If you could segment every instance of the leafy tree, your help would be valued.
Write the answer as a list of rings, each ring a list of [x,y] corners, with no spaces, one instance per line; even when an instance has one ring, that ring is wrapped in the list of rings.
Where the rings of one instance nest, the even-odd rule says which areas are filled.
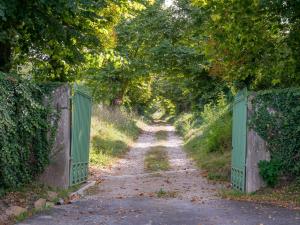
[[[200,108],[208,101],[217,96],[218,92],[224,88],[224,86],[219,78],[210,77],[207,70],[208,61],[206,59],[197,38],[202,36],[198,29],[194,29],[198,25],[190,15],[188,15],[184,8],[175,7],[173,8],[163,8],[163,1],[158,1],[153,4],[148,4],[144,10],[137,14],[134,18],[124,20],[118,25],[116,34],[118,42],[113,54],[118,57],[109,57],[105,61],[103,68],[95,69],[90,77],[89,84],[93,87],[94,95],[105,101],[106,100],[111,103],[117,102],[122,103],[136,107],[149,105],[149,99],[155,100],[159,97],[167,99],[177,104],[177,111],[187,110],[191,107]],[[103,95],[103,90],[110,90],[109,94]]]
[[[253,89],[263,89],[271,87],[288,87],[300,84],[296,69],[298,62],[293,51],[293,47],[288,41],[291,37],[292,23],[286,21],[284,16],[277,12],[273,13],[273,8],[280,5],[281,2],[283,9],[286,1],[262,1],[246,0],[220,1],[214,0],[210,1],[194,0],[193,2],[200,10],[198,16],[202,18],[201,24],[203,32],[206,37],[201,43],[205,46],[206,54],[210,62],[210,74],[223,78],[231,86],[239,87],[247,86]],[[288,2],[291,13],[295,5]]]
[[[2,0],[0,4],[0,71],[8,72],[11,69],[16,69],[17,65],[30,62],[38,79],[57,80],[61,81],[74,80],[76,75],[87,60],[87,56],[97,55],[107,48],[112,48],[115,44],[115,33],[113,28],[124,14],[128,13],[128,9],[136,7],[137,2],[105,0],[83,0],[65,1],[47,0],[49,1],[37,0],[28,1],[20,0]]]

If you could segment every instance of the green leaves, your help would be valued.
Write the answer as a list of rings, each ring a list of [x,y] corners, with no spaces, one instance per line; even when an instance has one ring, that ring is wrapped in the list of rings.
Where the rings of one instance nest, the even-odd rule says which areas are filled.
[[[273,187],[278,183],[282,168],[280,161],[273,160],[271,161],[260,161],[258,164],[259,169],[259,173],[268,186]]]
[[[261,165],[263,173],[267,182],[275,182],[269,184],[274,186],[279,172],[292,177],[300,176],[300,131],[299,127],[300,113],[300,97],[299,99],[300,89],[285,89],[281,90],[276,90],[261,92],[259,92],[253,100],[254,112],[251,118],[250,125],[268,144],[268,149],[271,153],[271,162],[276,161],[274,162],[280,161],[281,167],[275,168],[272,163],[268,164],[265,163]]]
[[[53,1],[35,0],[29,1],[5,0],[0,3],[0,71],[8,72],[11,69],[16,70],[17,66],[24,65],[29,62],[34,66],[31,72],[37,80],[72,81],[76,79],[78,74],[85,66],[88,62],[86,56],[89,55],[98,56],[106,50],[115,46],[116,39],[114,27],[118,24],[121,18],[127,16],[132,8],[138,8],[139,4],[135,1],[124,1],[104,0],[96,1],[92,0],[78,1]],[[4,49],[1,45],[13,51],[3,54]]]
[[[290,41],[292,35],[291,31],[298,30],[298,22],[290,20],[291,15],[287,12],[282,14],[284,8],[291,13],[299,8],[296,4],[290,3],[293,1],[254,1],[250,0],[218,1],[206,1],[194,0],[195,4],[200,8],[195,17],[202,17],[201,23],[198,25],[202,31],[203,35],[208,37],[201,42],[205,50],[206,56],[210,62],[210,74],[220,77],[230,85],[239,88],[247,86],[249,88],[257,90],[274,87],[280,87],[299,86],[300,82],[296,77],[298,73],[299,54],[294,52],[300,42]],[[293,13],[293,18],[299,18],[299,13]],[[298,35],[297,40],[300,40]]]
[[[50,107],[44,105],[44,92],[41,88],[29,81],[21,79],[17,76],[0,73],[0,99],[1,103],[0,110],[0,188],[13,188],[29,182],[41,172],[42,172],[49,160],[49,156],[56,128],[56,120],[58,116]]]

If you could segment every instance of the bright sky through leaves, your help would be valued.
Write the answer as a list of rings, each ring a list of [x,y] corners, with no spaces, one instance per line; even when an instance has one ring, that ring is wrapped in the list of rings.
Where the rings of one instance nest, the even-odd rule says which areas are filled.
[[[173,5],[173,0],[165,0],[165,6],[167,7],[171,7],[169,6]]]

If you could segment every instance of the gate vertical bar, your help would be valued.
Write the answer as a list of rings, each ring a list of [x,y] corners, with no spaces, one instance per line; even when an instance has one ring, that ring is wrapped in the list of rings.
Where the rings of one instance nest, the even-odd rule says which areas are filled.
[[[242,89],[236,96],[234,100],[233,109],[233,127],[232,142],[233,144],[232,155],[231,182],[233,188],[240,191],[245,192],[246,168],[247,134],[247,89]]]

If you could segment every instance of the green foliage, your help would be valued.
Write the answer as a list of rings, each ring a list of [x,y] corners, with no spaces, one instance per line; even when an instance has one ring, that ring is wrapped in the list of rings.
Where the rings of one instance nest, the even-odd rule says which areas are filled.
[[[1,103],[0,110],[0,188],[14,188],[29,182],[40,173],[41,173],[49,161],[49,156],[55,133],[58,114],[51,109],[50,106],[44,106],[45,102],[45,92],[35,84],[27,80],[21,79],[17,76],[0,73],[0,99]]]
[[[275,186],[278,182],[279,177],[281,172],[281,163],[278,161],[273,160],[271,161],[267,161],[263,160],[265,161],[260,161],[258,165],[259,167],[259,173],[263,179],[267,184],[267,185],[271,187],[275,187]]]
[[[214,0],[210,1],[193,0],[194,4],[198,7],[198,11],[195,17],[199,17],[200,24],[203,35],[208,37],[200,41],[205,49],[205,54],[210,62],[210,74],[216,76],[220,77],[231,85],[239,88],[246,86],[255,89],[263,89],[273,87],[280,87],[299,86],[300,82],[297,67],[299,63],[297,56],[294,52],[295,47],[299,45],[299,35],[297,35],[298,43],[290,41],[294,28],[299,31],[299,16],[297,3],[291,3],[292,1],[261,1],[245,0],[223,1]],[[285,10],[292,14],[285,13],[281,13]]]
[[[238,88],[246,86],[253,90],[260,90],[272,87],[287,87],[300,85],[299,67],[299,6],[293,1],[278,1],[266,0],[262,1],[244,0],[227,1],[175,0],[176,7],[166,8],[162,7],[163,1],[153,1],[153,4],[144,4],[145,8],[135,13],[130,19],[126,18],[121,19],[116,30],[117,42],[115,47],[102,61],[101,68],[95,72],[89,81],[100,101],[106,101],[112,104],[116,99],[129,107],[138,108],[139,112],[147,110],[147,105],[158,98],[168,100],[175,105],[175,113],[202,111],[205,104],[216,101],[221,92],[228,94]]]
[[[227,102],[224,95],[220,95],[217,105],[211,104],[204,105],[204,111],[200,115],[194,114],[196,115],[187,114],[180,117],[175,123],[177,131],[183,134],[185,141],[185,148],[187,151],[197,163],[200,168],[207,170],[209,179],[220,180],[228,180],[230,176],[231,146],[231,114],[229,110],[230,105]]]
[[[196,117],[196,116],[191,113],[185,113],[181,115],[176,119],[176,120],[174,124],[178,133],[181,135],[185,135],[192,129],[193,129],[195,125],[194,125]]]
[[[91,71],[92,75],[88,77],[88,83],[92,88],[96,97],[97,101],[106,102],[113,105],[116,101],[130,108],[131,107],[141,112],[148,110],[147,106],[151,104],[155,105],[159,100],[162,110],[167,114],[177,114],[183,111],[187,111],[191,108],[201,110],[203,105],[216,98],[217,95],[226,88],[224,83],[218,78],[209,76],[206,65],[207,61],[204,56],[203,51],[196,43],[197,39],[200,34],[193,31],[196,26],[193,26],[194,19],[190,17],[185,16],[186,12],[181,8],[163,8],[163,1],[154,1],[154,4],[145,4],[145,8],[137,13],[130,19],[124,18],[117,27],[116,32],[118,39],[116,46],[103,61],[102,68]]]
[[[231,138],[231,116],[229,112],[229,108],[230,106],[227,102],[224,95],[220,95],[217,101],[216,105],[210,103],[204,106],[203,112],[201,112],[202,124],[201,128],[204,147],[209,152],[220,151],[220,146],[224,147],[225,150],[229,150],[231,147],[230,142],[226,142]],[[226,145],[229,144],[229,146]]]
[[[29,64],[35,78],[41,80],[74,81],[81,72],[86,72],[87,68],[91,69],[94,64],[94,59],[99,60],[106,50],[115,46],[116,38],[114,27],[122,17],[127,17],[130,11],[136,10],[139,6],[139,2],[143,3],[143,1],[126,1],[102,0],[96,1],[92,0],[78,1],[33,0],[24,2],[19,0],[1,0],[0,5],[0,71],[8,72],[11,69],[15,70],[21,65],[25,66]]]
[[[132,144],[134,140],[138,137],[139,133],[139,128],[135,119],[135,115],[122,110],[119,108],[112,108],[103,106],[95,105],[93,110],[92,119],[91,140],[91,144],[90,161],[92,165],[97,166],[106,166],[112,163],[116,159],[124,155]]]
[[[258,90],[274,87],[282,87],[299,86],[300,59],[299,0],[263,0],[259,1],[249,0],[235,0],[231,1],[175,0],[176,7],[163,7],[164,1],[141,0],[131,1],[100,0],[72,1],[34,0],[27,2],[16,0],[3,0],[0,4],[0,71],[17,71],[24,76],[28,76],[28,70],[36,80],[82,81],[91,87],[96,101],[111,105],[123,105],[140,113],[146,110],[148,105],[157,98],[164,99],[174,105],[170,113],[178,114],[190,111],[202,111],[205,104],[215,101],[221,92],[228,93],[239,86],[246,86]]]
[[[253,115],[251,117],[250,125],[268,144],[268,149],[271,153],[271,161],[280,162],[282,172],[286,175],[297,177],[300,175],[300,128],[299,124],[300,118],[300,89],[285,89],[281,90],[274,90],[262,92],[259,92],[252,101],[254,109]]]

